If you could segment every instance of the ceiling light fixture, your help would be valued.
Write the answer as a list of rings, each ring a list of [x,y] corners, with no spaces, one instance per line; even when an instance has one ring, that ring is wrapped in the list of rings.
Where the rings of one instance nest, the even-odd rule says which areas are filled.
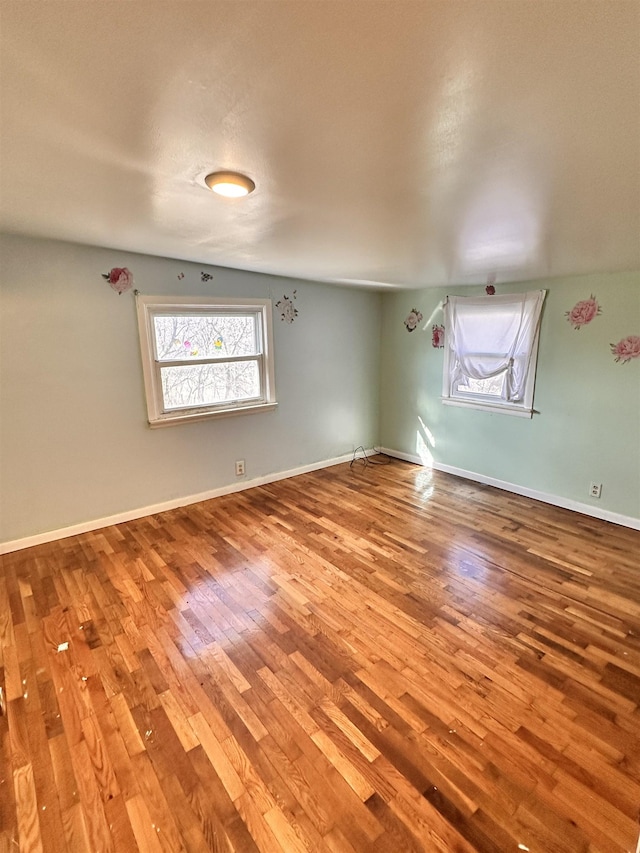
[[[212,191],[220,195],[231,198],[236,198],[248,195],[255,189],[255,183],[248,177],[240,173],[228,171],[221,171],[209,174],[205,178],[205,182]]]

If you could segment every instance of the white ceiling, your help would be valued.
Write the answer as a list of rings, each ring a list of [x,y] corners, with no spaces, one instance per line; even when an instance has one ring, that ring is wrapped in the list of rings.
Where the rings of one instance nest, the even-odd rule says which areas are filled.
[[[123,1],[91,0],[0,0],[2,142],[0,168],[0,228],[7,231],[318,280],[411,287],[482,282],[495,273],[498,281],[640,268],[640,4],[634,0],[417,0],[297,0]],[[204,187],[203,177],[214,169],[239,169],[253,178],[258,189],[245,200],[223,200]]]

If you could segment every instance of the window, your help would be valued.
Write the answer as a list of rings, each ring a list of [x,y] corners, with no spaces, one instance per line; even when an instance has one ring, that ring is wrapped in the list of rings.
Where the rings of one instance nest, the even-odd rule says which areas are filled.
[[[276,407],[273,366],[271,308],[270,300],[256,300],[137,296],[137,304],[142,360],[149,421],[151,426],[160,426],[224,415],[270,410]]]
[[[531,417],[532,413],[540,318],[546,291],[535,291],[521,294],[478,297],[448,297],[445,304],[445,352],[443,382],[443,403],[453,405],[459,405]]]

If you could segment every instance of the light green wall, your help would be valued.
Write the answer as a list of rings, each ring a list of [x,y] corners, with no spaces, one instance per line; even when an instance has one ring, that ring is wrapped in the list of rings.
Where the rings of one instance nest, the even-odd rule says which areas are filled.
[[[420,452],[420,434],[435,462],[636,519],[640,518],[640,358],[625,364],[616,364],[608,346],[631,334],[640,335],[640,273],[614,273],[564,278],[496,286],[501,293],[548,289],[543,315],[534,408],[539,412],[531,420],[442,405],[441,400],[443,351],[431,347],[431,324],[443,322],[440,306],[446,294],[479,295],[485,288],[446,288],[392,293],[383,296],[381,445],[414,456]],[[564,315],[575,303],[594,294],[603,313],[578,331],[573,329]],[[402,321],[413,306],[425,315],[419,330],[406,332]],[[589,498],[587,492],[591,480],[604,484],[600,500]],[[433,447],[428,441],[421,420],[433,437]],[[431,317],[427,331],[421,329]]]
[[[235,484],[234,460],[246,459],[247,480],[349,454],[358,445],[372,446],[378,439],[380,310],[381,298],[378,294],[71,244],[3,236],[0,242],[0,543]],[[298,317],[292,325],[282,322],[274,308],[277,410],[151,430],[147,424],[133,293],[117,296],[100,276],[116,265],[131,268],[137,289],[147,294],[181,294],[279,298],[297,288]],[[200,270],[212,273],[213,282],[201,283]]]
[[[499,292],[546,288],[535,406],[540,413],[529,420],[442,406],[440,400],[443,351],[431,348],[431,324],[443,320],[437,309],[446,292],[474,295],[483,288],[452,288],[379,294],[57,242],[5,236],[0,239],[0,543],[236,484],[234,460],[246,459],[248,480],[348,454],[357,446],[378,444],[416,456],[419,433],[436,462],[632,518],[640,518],[640,358],[623,365],[614,362],[608,345],[629,334],[640,334],[640,274],[634,273],[586,276],[498,287]],[[143,293],[272,297],[274,301],[297,286],[299,317],[291,326],[274,317],[278,410],[152,430],[147,426],[134,303],[131,293],[118,297],[99,276],[114,266],[128,266]],[[594,293],[604,313],[578,332],[571,328],[564,315],[576,302]],[[428,329],[407,333],[402,320],[414,305],[425,315],[421,327],[436,310]],[[587,497],[590,480],[604,483],[600,501]],[[214,274],[213,282],[201,283],[200,270]],[[434,439],[432,448],[421,421]]]

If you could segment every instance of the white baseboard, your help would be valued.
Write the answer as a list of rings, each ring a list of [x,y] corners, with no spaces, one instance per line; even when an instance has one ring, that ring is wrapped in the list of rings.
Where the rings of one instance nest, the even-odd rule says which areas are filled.
[[[240,491],[350,461],[354,453],[349,454],[248,480],[226,485],[209,491],[182,497],[57,529],[14,540],[0,542],[0,555],[80,534]],[[640,519],[596,508],[590,505],[531,489],[473,472],[440,463],[434,462],[432,467],[438,470],[567,509],[634,529],[640,530]],[[378,452],[422,466],[423,462],[418,456],[386,448],[376,448],[365,451],[370,455]]]
[[[583,503],[562,497],[542,492],[505,481],[441,463],[431,462],[433,468],[456,476],[485,484],[546,503],[630,528],[640,530],[640,519],[605,510]],[[425,464],[419,456],[405,453],[387,448],[379,448],[380,452],[390,456],[422,466]]]
[[[244,490],[346,462],[351,461],[353,457],[353,452],[342,456],[255,478],[227,485],[201,493],[182,497],[100,518],[10,541],[0,542],[0,554],[4,554],[41,544],[88,532],[132,520]],[[367,448],[366,453],[370,455],[377,451]]]

